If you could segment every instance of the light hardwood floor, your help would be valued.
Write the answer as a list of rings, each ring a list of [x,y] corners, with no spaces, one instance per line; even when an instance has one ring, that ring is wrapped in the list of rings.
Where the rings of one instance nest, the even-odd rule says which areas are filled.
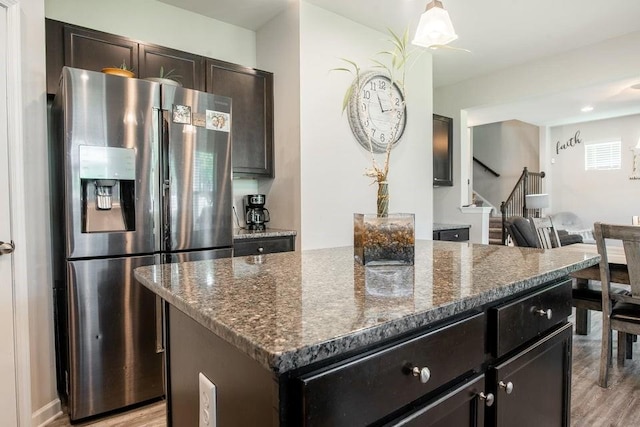
[[[614,334],[614,365],[610,371],[609,388],[603,389],[597,385],[599,367],[601,332],[601,312],[592,312],[592,330],[588,336],[573,335],[573,366],[571,427],[617,427],[640,426],[640,341],[634,344],[634,359],[626,361],[625,366],[619,368],[615,362],[616,340]],[[85,423],[76,424],[76,426],[131,427],[162,427],[166,426],[164,402],[158,402],[141,408]],[[67,416],[63,415],[48,425],[52,427],[65,427],[71,425]]]
[[[74,424],[72,426],[119,427],[166,427],[165,410],[165,402],[161,401],[133,410],[123,412],[91,421]],[[68,416],[64,414],[55,419],[52,423],[47,424],[47,427],[64,427],[71,426]]]
[[[598,386],[601,334],[601,312],[592,312],[591,333],[587,336],[573,335],[572,407],[571,426],[579,427],[588,426],[609,426],[623,427],[640,426],[640,341],[633,344],[633,360],[627,360],[624,367],[618,367],[616,360],[616,335],[614,331],[613,348],[613,364],[609,374],[609,386],[606,390]]]

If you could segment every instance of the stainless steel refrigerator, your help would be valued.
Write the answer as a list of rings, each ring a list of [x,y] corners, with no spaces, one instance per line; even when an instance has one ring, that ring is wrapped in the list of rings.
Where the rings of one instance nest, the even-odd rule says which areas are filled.
[[[59,91],[53,102],[52,115],[55,132],[51,151],[56,332],[59,392],[67,397],[70,419],[78,420],[163,396],[163,356],[158,345],[156,301],[153,294],[133,279],[133,268],[156,263],[217,258],[232,255],[232,210],[230,129],[231,99],[164,84],[65,67],[62,72]]]

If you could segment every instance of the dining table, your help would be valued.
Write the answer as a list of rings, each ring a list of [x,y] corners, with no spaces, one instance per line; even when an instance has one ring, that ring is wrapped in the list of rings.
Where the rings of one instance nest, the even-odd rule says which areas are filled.
[[[619,246],[607,245],[607,259],[609,263],[610,273],[610,282],[618,284],[630,285],[626,258],[623,247]],[[600,268],[598,264],[596,265],[571,273],[571,277],[576,278],[576,287],[588,287],[590,280],[601,281]],[[576,317],[575,321],[576,327],[576,334],[581,335],[588,335],[590,331],[590,310],[581,309],[576,311]],[[589,255],[598,253],[597,244],[592,244],[578,243],[553,249],[554,250],[581,252]]]

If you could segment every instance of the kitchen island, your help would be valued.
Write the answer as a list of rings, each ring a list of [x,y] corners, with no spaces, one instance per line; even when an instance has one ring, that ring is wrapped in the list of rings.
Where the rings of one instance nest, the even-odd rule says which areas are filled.
[[[414,267],[364,268],[353,260],[353,248],[347,247],[144,267],[134,270],[137,279],[164,300],[168,417],[169,425],[198,425],[198,375],[200,371],[217,386],[217,425],[380,425],[407,422],[429,425],[425,420],[439,420],[446,425],[511,425],[527,416],[546,425],[568,425],[571,354],[571,328],[566,319],[572,311],[569,273],[598,263],[597,254],[432,241],[417,241]]]

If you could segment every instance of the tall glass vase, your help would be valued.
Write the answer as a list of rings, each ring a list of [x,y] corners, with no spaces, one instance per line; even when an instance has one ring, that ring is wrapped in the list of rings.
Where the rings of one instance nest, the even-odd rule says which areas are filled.
[[[354,216],[354,258],[364,265],[413,265],[415,248],[415,214],[388,214],[384,217],[377,214],[356,214]]]

